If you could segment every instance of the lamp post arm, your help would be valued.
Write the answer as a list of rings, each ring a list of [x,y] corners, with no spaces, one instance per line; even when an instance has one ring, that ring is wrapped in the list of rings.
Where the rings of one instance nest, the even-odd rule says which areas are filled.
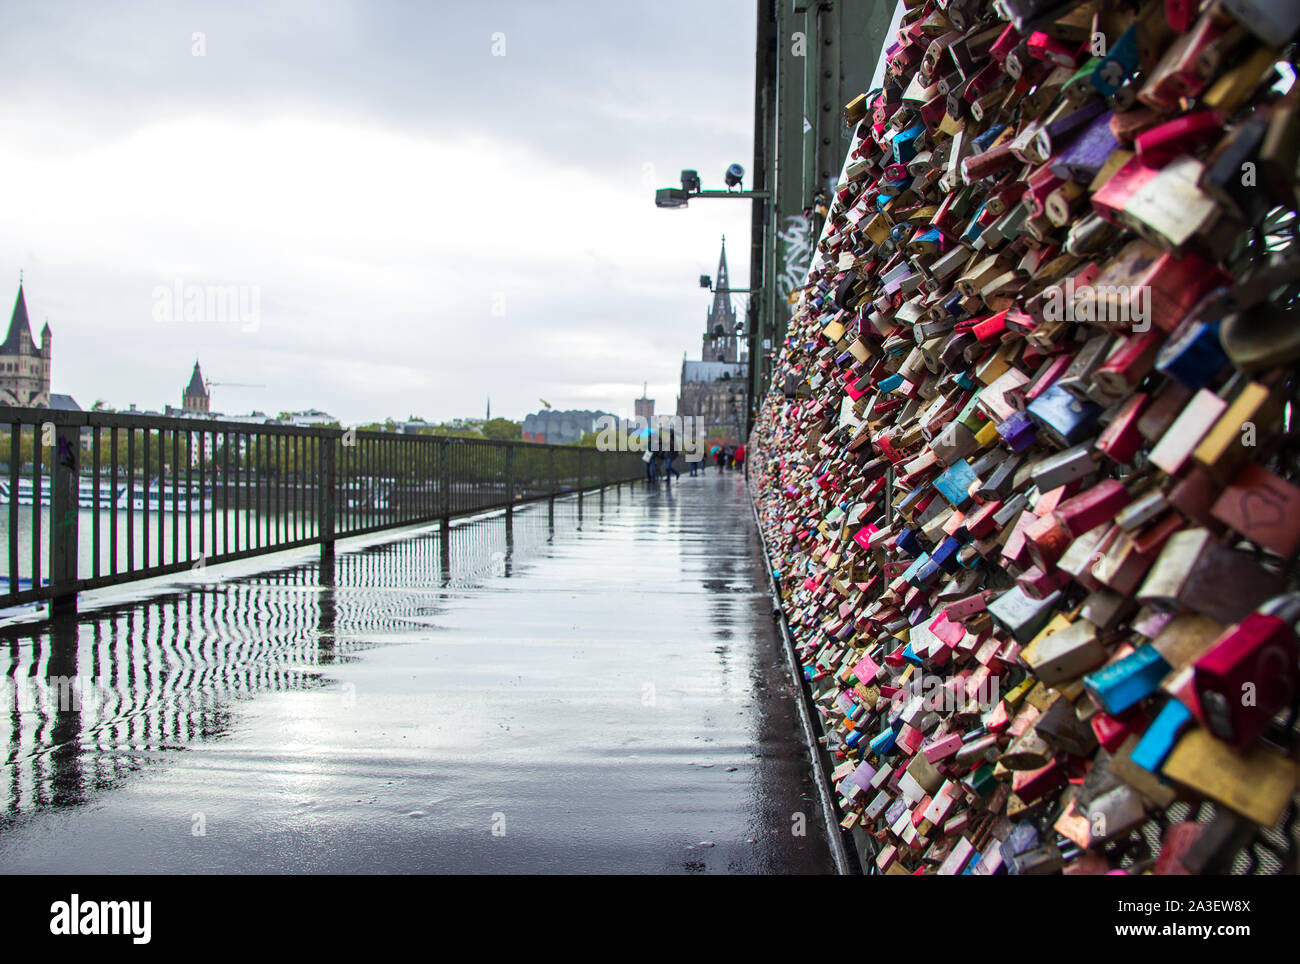
[[[766,199],[771,197],[771,191],[738,191],[716,190],[702,190],[697,192],[689,193],[689,198],[737,198]]]

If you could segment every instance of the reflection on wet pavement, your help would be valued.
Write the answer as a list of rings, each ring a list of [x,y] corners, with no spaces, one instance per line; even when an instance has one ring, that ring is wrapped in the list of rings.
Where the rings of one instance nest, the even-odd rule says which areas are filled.
[[[0,872],[828,872],[831,866],[739,474],[714,472],[667,488],[629,486],[438,529],[339,553],[331,570],[312,562],[200,586],[180,585],[146,599],[104,606],[72,620],[0,630],[5,675],[0,680]]]

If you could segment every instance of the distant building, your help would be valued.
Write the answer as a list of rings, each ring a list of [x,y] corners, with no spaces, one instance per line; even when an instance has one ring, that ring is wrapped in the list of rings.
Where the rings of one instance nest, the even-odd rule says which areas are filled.
[[[655,400],[647,397],[648,392],[646,387],[643,383],[643,392],[642,397],[634,400],[634,413],[636,417],[648,419],[654,416],[654,412]]]
[[[702,339],[701,361],[683,360],[676,411],[678,415],[703,418],[705,434],[726,444],[733,444],[739,440],[744,428],[744,414],[748,405],[746,393],[748,366],[741,349],[736,310],[731,303],[724,237],[712,304],[706,317],[706,329]]]
[[[196,359],[191,378],[189,382],[182,392],[182,409],[191,412],[208,412],[210,408],[210,397],[202,376],[198,360]]]
[[[305,411],[287,413],[287,418],[280,419],[281,424],[286,424],[298,427],[309,427],[323,425],[338,424],[338,418],[322,410],[310,409]]]
[[[539,444],[567,444],[579,441],[585,434],[597,432],[599,419],[611,417],[601,411],[566,411],[545,410],[525,416],[522,428],[522,440]]]
[[[404,434],[419,434],[426,431],[431,432],[436,427],[422,418],[414,417],[405,421],[399,421],[395,423],[397,431]]]
[[[41,344],[39,349],[32,337],[23,287],[21,281],[6,338],[0,348],[0,404],[27,407],[50,407],[50,386],[52,351],[52,334],[48,322],[43,326]]]
[[[261,425],[262,424],[275,424],[277,420],[258,410],[254,410],[246,415],[220,415],[221,420],[240,423]]]

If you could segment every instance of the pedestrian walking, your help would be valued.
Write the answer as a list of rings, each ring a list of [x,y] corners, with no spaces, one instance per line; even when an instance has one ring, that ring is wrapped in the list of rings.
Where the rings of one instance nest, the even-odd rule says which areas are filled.
[[[680,478],[680,473],[673,464],[677,454],[675,433],[670,427],[666,440],[661,432],[659,436],[659,444],[660,456],[663,461],[663,472],[666,483],[670,484],[673,476]]]
[[[657,469],[655,453],[654,454],[648,447],[642,458],[646,466],[647,484],[653,484],[657,482]]]
[[[670,474],[680,479],[680,472],[675,468],[674,463],[677,453],[671,449],[662,453],[664,461],[664,473],[665,481],[670,483],[671,479]]]

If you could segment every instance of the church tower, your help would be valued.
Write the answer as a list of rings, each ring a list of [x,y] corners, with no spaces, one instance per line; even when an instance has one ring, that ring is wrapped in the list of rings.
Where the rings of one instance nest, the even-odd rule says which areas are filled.
[[[201,372],[197,359],[188,385],[183,389],[182,400],[182,409],[189,411],[209,412],[210,399]]]
[[[739,362],[739,341],[736,331],[736,311],[731,300],[725,248],[725,236],[723,236],[719,265],[714,286],[714,297],[706,319],[706,330],[702,340],[701,361]]]
[[[42,332],[43,345],[38,348],[32,336],[23,287],[21,280],[6,339],[0,346],[0,404],[27,407],[48,407],[52,356],[52,333],[47,321]]]

